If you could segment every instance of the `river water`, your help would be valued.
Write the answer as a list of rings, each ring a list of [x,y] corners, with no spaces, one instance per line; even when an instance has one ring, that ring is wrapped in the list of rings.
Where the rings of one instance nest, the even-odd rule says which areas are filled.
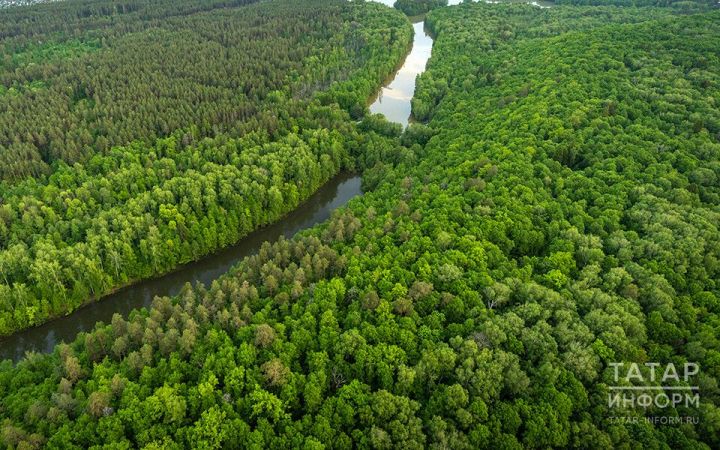
[[[373,100],[369,107],[370,112],[374,114],[379,113],[384,115],[389,121],[402,124],[406,128],[411,119],[411,100],[414,95],[417,76],[424,72],[432,51],[433,39],[425,30],[424,23],[424,17],[420,16],[411,19],[413,23],[414,35],[412,46],[402,65],[391,80],[384,86]],[[537,1],[517,0],[484,0],[488,3],[529,3],[534,6],[545,8],[552,6],[552,2],[541,0]],[[391,7],[396,0],[373,0]],[[463,0],[449,0],[448,6],[459,5]]]
[[[404,127],[408,125],[411,114],[411,100],[415,92],[416,77],[424,71],[431,54],[433,41],[431,37],[424,29],[424,20],[419,18],[413,23],[414,35],[412,46],[402,65],[391,81],[382,88],[369,108],[372,114],[380,113],[384,115],[389,121],[399,123]]]
[[[178,294],[186,282],[209,284],[245,257],[256,253],[264,241],[274,242],[281,236],[288,238],[300,231],[313,226],[328,219],[334,210],[344,205],[351,199],[361,194],[360,177],[355,175],[341,174],[331,180],[323,186],[305,202],[278,222],[255,231],[244,238],[237,244],[196,262],[190,263],[173,272],[161,277],[142,281],[118,291],[79,309],[67,316],[53,320],[35,328],[28,329],[4,338],[0,342],[0,360],[6,359],[19,360],[29,351],[40,352],[50,352],[60,341],[71,342],[80,332],[92,330],[97,322],[109,323],[114,313],[126,316],[134,309],[149,306],[155,296],[170,296]]]
[[[335,209],[344,205],[352,198],[362,194],[360,186],[360,176],[341,174],[328,182],[305,202],[278,222],[255,231],[244,238],[237,244],[196,262],[190,263],[164,276],[136,283],[77,310],[69,315],[0,339],[0,360],[7,359],[18,361],[28,352],[50,352],[58,342],[72,342],[78,333],[92,330],[98,322],[108,323],[116,312],[126,317],[132,310],[149,306],[155,296],[172,296],[178,294],[187,281],[193,284],[202,283],[208,285],[244,258],[255,253],[265,241],[275,242],[281,235],[288,238],[300,231],[327,220]],[[416,77],[424,71],[431,54],[433,39],[425,32],[423,18],[413,21],[414,35],[412,46],[401,67],[390,81],[383,87],[369,107],[371,113],[382,113],[389,120],[407,126],[411,115],[411,100],[414,94]],[[382,0],[381,2],[391,7],[395,0]],[[449,0],[450,5],[459,4],[461,0]]]

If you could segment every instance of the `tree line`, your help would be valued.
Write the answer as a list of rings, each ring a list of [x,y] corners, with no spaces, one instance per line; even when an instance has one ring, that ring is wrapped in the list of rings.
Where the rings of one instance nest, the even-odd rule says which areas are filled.
[[[418,16],[426,13],[434,9],[449,5],[447,0],[396,0],[393,7],[400,10],[409,16]]]

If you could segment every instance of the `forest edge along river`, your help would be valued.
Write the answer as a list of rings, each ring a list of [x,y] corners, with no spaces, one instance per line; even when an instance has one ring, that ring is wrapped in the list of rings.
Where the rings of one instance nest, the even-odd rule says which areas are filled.
[[[376,97],[372,98],[369,109],[372,114],[381,113],[391,122],[400,123],[405,129],[412,119],[411,108],[411,101],[414,95],[417,76],[424,72],[432,51],[433,38],[425,29],[424,15],[410,18],[413,24],[414,35],[411,47],[401,66],[388,83],[380,89]],[[486,3],[527,3],[540,8],[549,8],[553,3],[545,1],[507,0],[498,1],[486,0]],[[382,0],[378,2],[392,7],[395,0]],[[462,0],[449,0],[448,7],[460,4]]]
[[[256,253],[265,241],[274,242],[282,236],[288,238],[303,230],[327,220],[335,209],[345,205],[351,199],[362,194],[358,175],[340,174],[328,182],[297,208],[275,223],[256,230],[235,244],[198,261],[187,264],[163,276],[137,282],[78,309],[68,315],[0,339],[0,360],[10,359],[16,362],[28,352],[51,352],[59,342],[72,342],[79,333],[92,330],[98,322],[109,323],[115,313],[126,316],[133,310],[150,306],[156,296],[176,296],[187,283],[208,285],[246,257]],[[407,127],[411,114],[411,100],[414,94],[416,77],[424,71],[431,54],[433,39],[424,29],[423,17],[413,19],[414,36],[411,48],[401,66],[390,80],[380,90],[369,108],[372,113],[381,113],[389,120]],[[393,0],[385,0],[380,2],[392,7]],[[462,3],[458,0],[450,0],[449,5]]]
[[[132,310],[150,306],[156,296],[176,296],[187,282],[209,284],[222,275],[244,258],[257,252],[265,241],[274,242],[282,236],[289,238],[301,231],[327,220],[334,210],[344,205],[351,199],[361,194],[360,176],[344,173],[331,179],[297,208],[276,222],[252,232],[236,244],[195,262],[189,263],[161,277],[144,280],[121,289],[81,308],[68,315],[6,337],[0,341],[0,360],[7,359],[18,361],[29,351],[50,352],[58,342],[72,342],[79,332],[92,330],[98,322],[109,323],[116,312],[126,317]]]
[[[389,83],[382,87],[369,108],[372,114],[381,113],[390,121],[398,123],[406,127],[411,119],[411,101],[414,94],[417,76],[425,70],[426,64],[431,54],[433,40],[431,36],[424,31],[424,20],[420,17],[413,21],[414,36],[411,48],[400,68],[395,74]]]
[[[17,362],[28,352],[51,352],[57,343],[73,341],[79,333],[92,330],[98,322],[109,323],[115,313],[126,316],[133,310],[150,306],[156,296],[176,296],[187,283],[208,285],[246,257],[256,253],[265,241],[274,242],[282,236],[289,238],[301,231],[327,220],[335,209],[345,205],[348,201],[362,193],[360,176],[342,173],[328,182],[300,206],[277,222],[254,231],[234,245],[195,262],[189,263],[161,277],[144,280],[128,286],[74,311],[68,315],[0,339],[0,360],[9,359]],[[415,36],[412,47],[402,66],[387,85],[393,89],[391,95],[379,95],[371,107],[371,111],[384,113],[388,119],[407,125],[410,114],[410,100],[414,93],[416,72],[418,67],[423,69],[430,54],[431,38],[423,32],[421,23],[415,25]],[[417,40],[422,39],[422,50],[418,52]],[[401,83],[395,83],[395,79],[401,79]],[[382,104],[380,109],[375,106]]]

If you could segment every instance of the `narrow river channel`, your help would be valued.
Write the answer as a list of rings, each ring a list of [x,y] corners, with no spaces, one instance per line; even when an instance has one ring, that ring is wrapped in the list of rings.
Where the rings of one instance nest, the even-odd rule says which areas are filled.
[[[18,361],[28,352],[50,352],[58,342],[72,342],[78,333],[92,330],[98,322],[108,323],[116,312],[126,317],[132,310],[149,306],[155,297],[176,295],[188,281],[193,284],[200,282],[208,285],[244,258],[255,253],[265,241],[273,242],[281,236],[289,237],[328,219],[334,210],[344,205],[351,199],[361,194],[360,177],[356,175],[341,174],[328,182],[305,202],[278,222],[255,231],[243,239],[237,244],[196,262],[190,263],[164,276],[139,282],[116,292],[77,310],[69,315],[0,339],[0,360],[7,359]],[[415,35],[413,45],[403,65],[371,106],[371,111],[384,113],[388,119],[406,125],[410,116],[410,101],[414,93],[416,76],[423,71],[431,50],[432,40],[423,30],[423,22],[414,23]]]
[[[72,342],[78,333],[92,330],[98,322],[109,323],[114,313],[127,316],[132,310],[149,306],[155,296],[175,296],[187,282],[209,284],[244,258],[257,252],[264,241],[273,242],[281,236],[289,237],[328,219],[334,210],[344,205],[351,199],[361,194],[360,177],[356,175],[341,174],[328,182],[305,202],[278,222],[255,231],[236,244],[196,262],[190,263],[173,272],[158,278],[138,282],[77,310],[69,315],[0,339],[0,360],[9,359],[17,362],[28,352],[50,352],[58,342]],[[431,36],[425,32],[423,17],[413,20],[414,36],[412,46],[402,65],[391,80],[383,87],[369,107],[371,113],[382,113],[389,120],[407,126],[411,115],[411,100],[414,94],[416,77],[424,71],[431,54],[433,41]],[[395,0],[382,0],[381,2],[391,7]],[[462,0],[450,0],[449,5],[459,4]],[[545,2],[534,2],[535,6],[546,6]]]
[[[424,71],[431,54],[433,41],[430,35],[425,32],[423,18],[416,18],[413,23],[414,35],[412,46],[401,67],[389,83],[381,89],[374,101],[369,108],[372,114],[380,113],[384,115],[389,121],[399,123],[404,127],[408,125],[411,114],[411,100],[415,92],[416,77]]]

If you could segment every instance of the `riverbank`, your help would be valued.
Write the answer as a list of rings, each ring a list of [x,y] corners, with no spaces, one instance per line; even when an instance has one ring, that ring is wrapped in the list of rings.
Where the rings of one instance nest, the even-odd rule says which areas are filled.
[[[235,245],[191,263],[186,264],[159,277],[141,280],[116,289],[98,300],[88,302],[68,315],[56,318],[35,327],[26,329],[0,339],[0,359],[20,360],[27,352],[50,352],[59,342],[72,342],[79,333],[91,331],[98,322],[109,323],[115,313],[126,316],[135,309],[149,307],[156,296],[173,296],[178,294],[186,283],[208,285],[227,271],[245,257],[257,252],[264,242],[273,242],[281,236],[289,238],[298,232],[328,219],[333,211],[361,193],[360,176],[342,173],[329,181],[307,200],[287,215],[271,224],[250,233]],[[379,91],[370,107],[371,112],[384,114],[388,120],[407,126],[411,115],[411,101],[415,88],[415,78],[424,70],[432,48],[432,38],[424,31],[424,20],[413,24],[415,35],[407,54],[398,68]]]
[[[278,221],[252,232],[235,245],[224,249],[199,261],[187,264],[165,275],[124,287],[96,302],[88,304],[70,314],[0,339],[0,360],[9,359],[16,361],[22,358],[26,352],[50,352],[58,342],[71,342],[79,333],[91,331],[98,322],[109,323],[115,313],[126,316],[135,309],[149,307],[156,296],[173,296],[178,294],[187,282],[209,284],[244,258],[257,252],[265,241],[276,241],[281,236],[288,238],[300,231],[327,220],[333,211],[361,193],[359,175],[342,173],[324,185],[297,208]]]

